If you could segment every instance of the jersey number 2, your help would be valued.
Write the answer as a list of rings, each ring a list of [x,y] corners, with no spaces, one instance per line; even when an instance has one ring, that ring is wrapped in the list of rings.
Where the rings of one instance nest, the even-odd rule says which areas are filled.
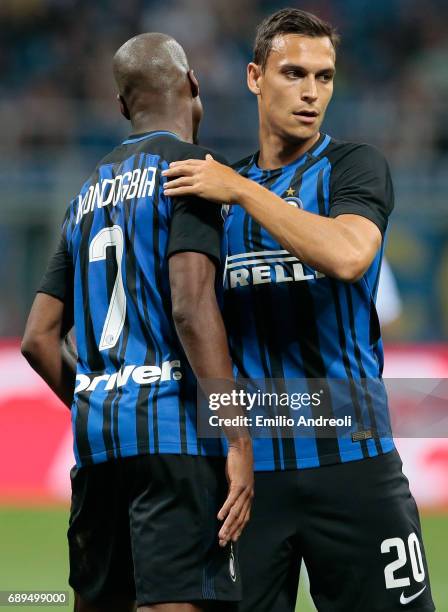
[[[121,266],[124,249],[124,241],[122,229],[119,225],[115,225],[104,229],[97,233],[90,244],[89,253],[89,262],[95,262],[105,260],[107,252],[107,247],[115,247],[115,254],[117,265],[117,273],[110,302],[102,332],[98,350],[102,351],[113,348],[117,343],[123,328],[126,312],[126,296],[123,283],[121,271]]]

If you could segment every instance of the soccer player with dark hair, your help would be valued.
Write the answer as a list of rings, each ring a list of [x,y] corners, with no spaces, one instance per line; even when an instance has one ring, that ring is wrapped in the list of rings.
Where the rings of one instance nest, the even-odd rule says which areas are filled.
[[[192,612],[202,610],[231,610],[240,596],[240,579],[234,543],[249,517],[253,483],[251,441],[239,432],[227,431],[229,446],[226,460],[220,439],[201,440],[197,435],[196,378],[233,380],[227,338],[215,291],[216,270],[220,260],[222,225],[221,207],[194,197],[165,197],[161,172],[173,160],[204,157],[208,151],[194,144],[202,112],[197,81],[181,46],[170,37],[155,33],[139,35],[125,43],[116,53],[113,66],[122,114],[132,122],[133,133],[101,161],[67,210],[59,246],[49,265],[28,319],[22,350],[30,363],[71,410],[77,468],[72,469],[72,502],[69,533],[70,583],[75,591],[75,609],[80,612],[123,612],[135,609],[156,612]],[[78,368],[72,369],[60,342],[75,321]]]
[[[308,567],[312,597],[319,612],[366,612],[403,610],[434,611],[417,509],[391,435],[386,395],[382,379],[383,351],[375,303],[384,239],[394,199],[388,164],[380,152],[369,145],[338,141],[319,130],[333,92],[338,36],[332,27],[313,15],[296,9],[284,9],[267,18],[258,28],[253,60],[248,67],[248,87],[258,100],[260,150],[235,165],[236,172],[212,159],[180,161],[163,174],[170,178],[165,193],[171,196],[194,195],[232,205],[226,221],[227,258],[225,275],[226,319],[237,376],[253,380],[264,379],[277,392],[291,387],[294,380],[305,380],[311,390],[325,392],[322,404],[301,406],[312,425],[254,440],[256,471],[256,496],[251,521],[242,541],[243,601],[239,609],[245,612],[281,612],[294,611],[301,561]],[[353,424],[344,431],[333,417],[342,416]],[[321,432],[317,423],[320,416],[327,418],[327,428]]]

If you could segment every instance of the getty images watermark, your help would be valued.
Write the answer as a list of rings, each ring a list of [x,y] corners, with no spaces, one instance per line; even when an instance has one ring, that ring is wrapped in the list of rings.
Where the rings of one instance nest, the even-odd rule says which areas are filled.
[[[218,380],[200,380],[198,387],[198,433],[201,438],[221,437],[224,429],[231,427],[249,429],[252,437],[298,437],[347,438],[354,442],[391,436],[417,438],[428,437],[448,437],[448,379],[401,379],[363,378],[359,379],[270,379],[226,381]]]
[[[227,414],[223,416],[219,414],[211,414],[208,419],[210,427],[228,427],[232,426],[253,428],[286,427],[290,428],[297,427],[325,427],[329,426],[348,427],[352,426],[352,418],[349,414],[340,418],[319,416],[313,417],[308,417],[303,414],[293,416],[294,412],[299,411],[303,408],[316,408],[321,406],[323,391],[311,393],[307,392],[303,393],[298,392],[286,393],[267,392],[258,389],[254,392],[248,392],[241,389],[235,389],[230,392],[212,393],[208,394],[208,406],[211,412],[216,411],[226,412],[225,409],[235,408],[239,414]],[[276,414],[270,417],[265,413],[265,409],[274,410],[290,409],[289,415],[283,414]],[[249,415],[254,408],[264,409],[262,414]]]

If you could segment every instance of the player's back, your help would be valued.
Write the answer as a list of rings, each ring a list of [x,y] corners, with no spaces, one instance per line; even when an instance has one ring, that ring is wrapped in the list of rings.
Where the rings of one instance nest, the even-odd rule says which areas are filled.
[[[175,203],[163,195],[161,171],[176,159],[205,156],[202,149],[181,141],[168,132],[154,132],[129,138],[100,162],[71,205],[65,221],[64,232],[74,271],[74,314],[78,353],[78,369],[72,415],[75,434],[75,451],[79,465],[118,457],[151,452],[200,454],[206,450],[196,439],[195,381],[177,337],[172,318],[168,266],[168,257],[177,248],[170,231]],[[217,455],[220,449],[217,443],[210,443],[207,451]]]

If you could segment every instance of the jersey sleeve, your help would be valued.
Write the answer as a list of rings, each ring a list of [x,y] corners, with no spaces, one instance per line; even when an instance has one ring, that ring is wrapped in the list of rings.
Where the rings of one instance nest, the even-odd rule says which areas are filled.
[[[386,160],[378,150],[368,145],[358,145],[336,162],[332,170],[330,182],[330,217],[336,217],[342,214],[354,214],[362,216],[376,224],[383,236],[386,230],[389,216],[394,208],[394,198],[393,187],[389,168]]]
[[[49,260],[48,265],[37,292],[44,293],[54,297],[62,301],[67,304],[73,303],[73,291],[74,275],[72,258],[69,252],[66,234],[65,233],[65,224],[64,224],[60,240],[55,251]]]
[[[223,218],[221,212],[221,205],[214,204],[194,197],[186,197],[184,198],[175,198],[171,223],[168,250],[168,257],[180,252],[198,252],[206,255],[219,264],[220,260],[221,242],[223,226]]]
[[[168,247],[168,257],[180,252],[197,252],[208,256],[218,265],[221,259],[221,243],[223,228],[222,206],[218,204],[209,202],[197,197],[183,197],[173,198],[173,206]],[[216,160],[227,165],[227,161],[221,156],[205,149],[193,145],[183,152],[182,159],[204,159],[206,154],[210,153]]]

